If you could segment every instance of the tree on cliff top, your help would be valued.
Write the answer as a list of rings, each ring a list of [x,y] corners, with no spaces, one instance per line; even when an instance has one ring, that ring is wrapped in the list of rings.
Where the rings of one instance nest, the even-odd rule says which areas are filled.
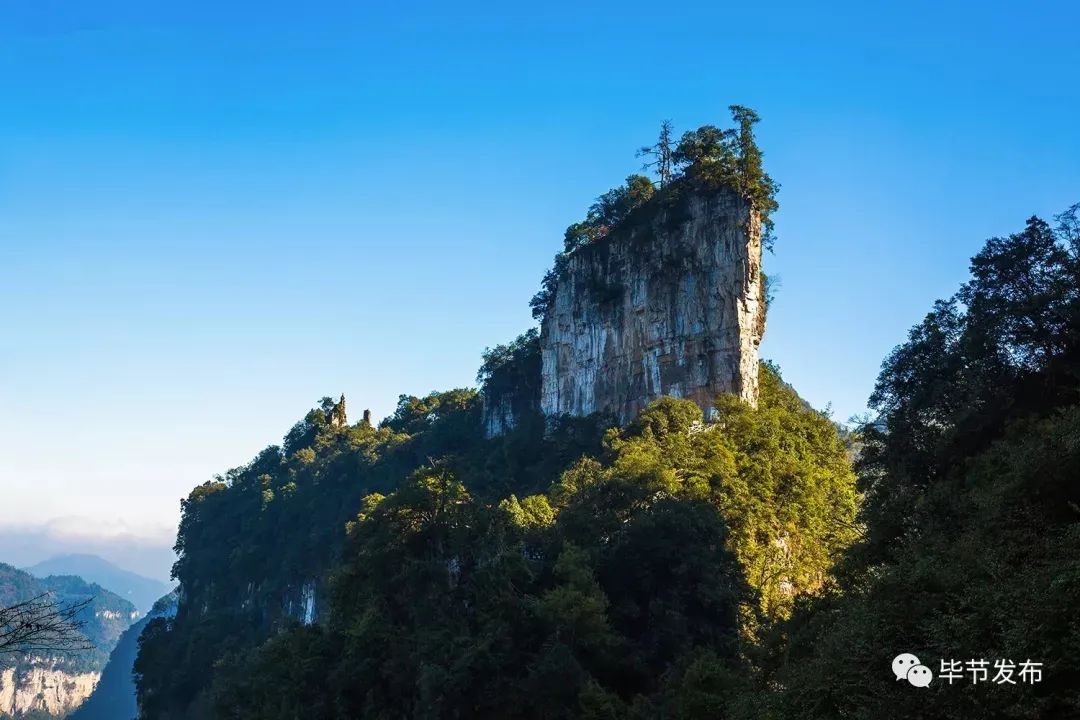
[[[724,129],[709,124],[685,133],[676,145],[672,143],[673,126],[667,119],[662,123],[657,143],[639,149],[637,155],[651,158],[643,167],[655,169],[659,182],[659,193],[648,176],[630,175],[624,184],[601,195],[590,207],[584,219],[569,226],[565,232],[563,250],[556,255],[553,268],[543,277],[541,289],[530,302],[534,318],[542,321],[554,296],[555,289],[571,254],[584,247],[602,240],[627,223],[639,222],[643,216],[635,211],[657,203],[669,204],[679,197],[679,187],[684,179],[708,188],[729,188],[748,201],[761,218],[763,247],[771,251],[774,243],[772,214],[779,208],[776,196],[780,186],[764,171],[763,155],[755,140],[754,127],[761,119],[751,108],[732,104],[730,111],[735,127]],[[631,214],[640,220],[631,220]]]
[[[676,167],[682,174],[712,185],[730,187],[746,198],[761,215],[763,227],[763,245],[771,250],[773,242],[771,214],[780,207],[775,197],[780,187],[764,170],[762,153],[756,142],[754,127],[761,119],[751,108],[733,104],[730,109],[736,128],[722,129],[709,125],[684,133],[672,155]]]
[[[691,719],[735,716],[752,683],[744,645],[760,616],[785,616],[799,594],[816,592],[838,552],[854,538],[855,481],[835,426],[825,416],[807,407],[771,366],[761,368],[762,401],[756,409],[733,396],[720,399],[720,421],[706,424],[699,407],[687,399],[663,398],[649,405],[628,428],[609,430],[602,447],[555,476],[556,481],[536,494],[482,498],[465,479],[468,468],[436,459],[387,492],[371,494],[355,505],[341,561],[330,583],[330,608],[320,627],[293,627],[216,664],[206,716],[218,720],[338,720],[342,718],[473,718],[495,720],[549,720],[553,718]]]
[[[580,247],[602,239],[618,226],[636,209],[650,201],[655,194],[655,189],[650,179],[642,175],[635,174],[627,177],[624,185],[612,189],[600,196],[590,207],[584,221],[573,224],[567,228],[564,239],[564,252],[571,253]]]
[[[670,120],[663,120],[656,144],[640,148],[637,154],[638,157],[648,157],[653,158],[643,164],[643,169],[655,168],[661,190],[672,181],[674,173],[674,163],[673,156],[674,148],[672,139],[673,125]]]
[[[672,144],[672,123],[666,119],[662,124],[657,144],[640,148],[637,155],[654,158],[645,164],[645,168],[655,168],[661,189],[684,177],[712,186],[731,188],[748,200],[761,215],[766,228],[771,228],[770,214],[779,208],[775,196],[780,186],[764,171],[762,152],[756,142],[754,127],[761,119],[751,108],[733,104],[729,109],[736,127],[722,129],[709,124],[685,133],[676,145]],[[584,220],[568,227],[564,243],[564,252],[571,253],[580,247],[604,238],[629,217],[632,211],[659,197],[650,179],[641,175],[630,175],[624,184],[601,195],[590,207]]]

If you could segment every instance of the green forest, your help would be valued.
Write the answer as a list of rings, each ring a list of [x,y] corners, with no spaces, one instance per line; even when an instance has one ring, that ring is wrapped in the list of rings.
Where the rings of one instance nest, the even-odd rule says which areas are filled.
[[[954,296],[939,301],[884,361],[865,418],[847,427],[806,403],[774,364],[761,363],[758,407],[724,395],[709,420],[693,402],[663,396],[623,428],[602,417],[545,419],[535,408],[540,349],[536,330],[485,353],[476,388],[401,397],[395,412],[379,424],[350,421],[345,399],[324,398],[273,447],[192,491],[183,504],[174,575],[181,585],[179,612],[147,623],[135,665],[140,715],[144,720],[558,719],[1049,718],[1080,716],[1080,354],[1080,205],[1048,221],[1033,217],[1009,236],[988,239]],[[532,308],[542,318],[565,257],[627,223],[646,222],[670,209],[678,195],[716,186],[739,192],[768,222],[778,186],[764,173],[751,110],[735,107],[733,129],[705,126],[674,141],[668,124],[645,154],[659,181],[634,175],[567,230],[566,243]],[[889,663],[900,652],[914,652],[937,674],[939,660],[983,658],[1042,662],[1039,683],[941,682],[920,689],[894,678]],[[484,390],[518,393],[518,422],[502,436],[485,438],[481,418]]]
[[[48,657],[29,658],[21,654],[0,655],[0,672],[11,667],[21,673],[33,665],[54,667],[73,672],[87,672],[100,671],[107,661],[111,650],[119,638],[139,616],[134,604],[112,592],[76,576],[59,575],[37,578],[10,565],[0,563],[0,609],[47,596],[60,608],[78,608],[72,620],[78,623],[77,634],[85,640],[86,647],[73,647],[40,654]]]

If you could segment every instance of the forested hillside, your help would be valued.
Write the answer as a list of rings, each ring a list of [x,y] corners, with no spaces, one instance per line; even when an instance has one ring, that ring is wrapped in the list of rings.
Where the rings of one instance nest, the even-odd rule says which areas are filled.
[[[38,597],[49,595],[62,606],[88,602],[76,618],[84,625],[79,629],[93,649],[72,651],[54,659],[65,668],[76,671],[101,669],[120,636],[138,617],[138,612],[130,602],[103,588],[79,577],[54,575],[39,579],[14,567],[0,563],[0,607],[6,607]],[[24,658],[0,657],[0,668],[23,664]]]
[[[1075,613],[1080,599],[1080,229],[1075,206],[1052,224],[1034,217],[1016,235],[988,240],[956,296],[940,302],[883,363],[866,421],[848,430],[807,405],[768,362],[760,365],[758,406],[727,394],[716,398],[709,419],[695,402],[662,396],[622,427],[605,417],[543,417],[536,407],[540,344],[535,330],[484,354],[479,388],[401,397],[396,412],[379,424],[350,422],[345,399],[325,398],[283,437],[246,464],[196,488],[184,502],[174,573],[181,586],[178,614],[147,623],[135,667],[142,720],[349,720],[359,718],[679,719],[716,718],[1047,718],[1080,716],[1080,635]],[[739,191],[769,229],[777,185],[764,173],[752,133],[753,112],[733,107],[737,128],[702,127],[673,144],[668,126],[647,153],[660,170],[659,189],[641,175],[599,198],[584,221],[567,229],[565,246],[532,306],[544,318],[571,254],[601,244],[620,223],[653,222],[677,196],[711,185]],[[1041,663],[1039,681],[945,683],[937,663],[950,659]],[[936,676],[927,689],[897,680],[889,665],[902,652],[916,653]],[[485,398],[500,398],[498,421],[482,417]]]
[[[14,718],[18,720],[43,720],[62,716],[82,702],[91,692],[112,650],[121,636],[138,619],[138,613],[131,603],[111,592],[75,576],[50,576],[40,579],[8,565],[0,564],[0,609],[37,599],[41,602],[54,603],[56,608],[73,610],[78,629],[73,633],[74,643],[60,643],[54,650],[12,651],[0,654],[0,718]],[[11,632],[11,626],[0,623],[0,636]]]
[[[176,619],[151,621],[143,639],[138,662],[140,700],[146,717],[210,717],[207,694],[217,665],[257,645],[288,624],[324,619],[329,577],[342,561],[346,523],[354,521],[371,493],[389,493],[420,468],[436,466],[469,486],[476,495],[496,501],[512,492],[530,494],[586,452],[600,448],[600,422],[567,421],[545,436],[541,417],[524,420],[513,433],[485,441],[480,428],[480,399],[474,390],[457,390],[420,397],[402,397],[396,412],[377,428],[363,422],[350,425],[334,419],[344,416],[342,404],[326,399],[288,433],[282,445],[269,447],[248,464],[195,489],[186,501],[177,544],[176,578],[181,582],[181,600]]]
[[[287,434],[282,445],[269,447],[249,463],[197,488],[185,502],[177,545],[181,601],[176,618],[152,620],[143,634],[136,669],[143,718],[508,717],[619,716],[626,713],[694,712],[741,701],[752,679],[752,642],[766,624],[789,615],[796,597],[821,588],[836,557],[857,535],[855,478],[848,461],[849,449],[829,418],[809,408],[769,365],[761,368],[761,397],[756,408],[733,396],[716,398],[716,416],[706,423],[698,404],[672,398],[658,399],[623,429],[604,417],[543,417],[536,404],[540,349],[535,330],[486,353],[478,378],[484,395],[509,396],[514,422],[490,439],[481,421],[482,396],[472,389],[401,398],[396,412],[379,425],[349,422],[345,401],[326,398]],[[734,129],[705,126],[674,142],[667,126],[650,152],[660,166],[660,193],[638,192],[650,181],[640,175],[601,197],[582,223],[574,223],[534,308],[556,287],[566,256],[603,241],[621,223],[669,222],[678,197],[722,187],[741,194],[769,229],[776,186],[764,172],[751,129],[757,116],[736,106]]]
[[[770,685],[781,689],[773,711],[781,718],[1063,718],[1080,716],[1080,457],[1080,208],[1075,205],[1052,224],[1033,217],[1019,233],[989,240],[971,263],[971,276],[954,297],[941,301],[886,360],[870,403],[878,414],[861,432],[864,448],[859,470],[866,535],[848,554],[820,596],[802,599],[791,621],[779,627],[772,648],[781,659],[770,675]],[[886,672],[893,655],[912,651],[938,676],[929,690],[920,692]],[[1016,673],[1026,661],[1041,663],[1041,681],[1027,683]],[[964,663],[960,681],[940,678],[942,660]],[[967,668],[971,660],[988,662],[986,678]],[[1012,684],[997,674],[1013,664]]]
[[[383,428],[333,426],[321,409],[309,416],[308,444],[276,459],[276,482],[264,455],[228,482],[198,489],[185,507],[185,550],[191,530],[226,532],[227,502],[244,503],[265,523],[305,496],[335,505],[341,500],[315,479],[331,478],[330,468],[384,469],[404,461],[409,444],[426,448],[406,482],[387,494],[357,492],[358,513],[338,527],[345,544],[329,587],[325,622],[271,637],[244,605],[244,595],[215,616],[187,598],[175,620],[151,622],[137,664],[144,716],[174,717],[177,710],[206,717],[498,717],[544,717],[575,712],[585,706],[663,708],[675,703],[707,703],[710,690],[693,685],[721,677],[737,686],[750,678],[744,644],[767,618],[784,617],[797,594],[819,588],[834,557],[854,536],[855,482],[835,425],[803,403],[771,367],[762,367],[763,395],[757,410],[731,397],[718,423],[704,424],[699,408],[687,401],[662,398],[625,430],[610,430],[583,455],[585,433],[562,428],[542,443],[555,459],[547,492],[531,493],[531,479],[503,496],[493,478],[495,468],[515,477],[504,458],[528,447],[524,433],[490,441],[480,439],[473,394],[405,401]],[[287,543],[311,525],[274,523],[276,543]],[[437,444],[451,438],[455,448],[475,448],[470,456],[449,454]],[[543,466],[526,465],[526,479]]]

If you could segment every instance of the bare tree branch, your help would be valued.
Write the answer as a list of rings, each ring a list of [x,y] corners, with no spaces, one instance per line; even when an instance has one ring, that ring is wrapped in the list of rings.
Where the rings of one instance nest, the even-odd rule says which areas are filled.
[[[80,631],[86,623],[78,615],[91,605],[93,598],[73,603],[58,603],[51,593],[44,593],[31,599],[6,607],[0,607],[0,656],[8,654],[49,653],[92,650],[93,646]]]

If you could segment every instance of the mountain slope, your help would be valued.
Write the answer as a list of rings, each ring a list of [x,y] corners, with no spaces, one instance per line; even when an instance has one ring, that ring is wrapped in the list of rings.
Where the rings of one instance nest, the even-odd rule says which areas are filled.
[[[132,720],[137,714],[134,682],[132,676],[132,669],[138,650],[138,639],[150,618],[145,617],[127,629],[121,637],[101,675],[100,679],[92,694],[69,716],[67,720]]]
[[[147,623],[153,618],[168,616],[176,612],[176,593],[171,593],[158,601],[149,615],[127,629],[115,647],[93,693],[67,720],[132,720],[137,714],[136,692],[133,676],[133,667],[138,651],[139,638]]]
[[[0,564],[0,606],[7,606],[49,593],[60,603],[65,605],[90,600],[89,604],[78,616],[83,623],[82,633],[93,647],[91,651],[75,651],[44,656],[9,656],[0,658],[0,717],[26,717],[30,714],[62,716],[85,700],[94,689],[107,658],[123,632],[138,618],[139,613],[130,602],[99,586],[74,576],[51,576],[40,579],[9,565]]]
[[[142,576],[124,569],[96,555],[82,554],[73,554],[54,557],[25,569],[26,571],[40,579],[51,575],[74,575],[99,585],[130,601],[143,614],[148,613],[156,601],[169,592],[169,587],[160,581]]]

